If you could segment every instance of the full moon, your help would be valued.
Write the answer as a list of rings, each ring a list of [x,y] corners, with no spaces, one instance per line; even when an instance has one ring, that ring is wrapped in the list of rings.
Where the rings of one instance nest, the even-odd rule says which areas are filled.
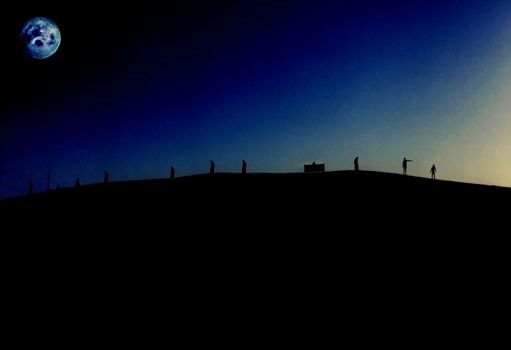
[[[51,20],[44,17],[36,17],[27,21],[23,26],[20,32],[20,36],[26,53],[34,59],[44,59],[49,57],[55,53],[58,49],[61,41],[61,35],[58,26]]]

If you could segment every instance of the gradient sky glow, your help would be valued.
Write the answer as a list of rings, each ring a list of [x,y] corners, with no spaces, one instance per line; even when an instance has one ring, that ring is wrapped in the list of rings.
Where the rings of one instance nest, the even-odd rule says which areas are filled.
[[[327,170],[352,169],[354,156],[359,156],[360,169],[400,173],[402,157],[413,159],[408,174],[426,177],[433,162],[437,165],[437,178],[511,187],[511,2],[503,0],[430,1],[266,1],[254,1],[152,1],[146,1],[141,5],[126,5],[118,11],[104,9],[100,2],[87,2],[79,8],[75,5],[18,5],[1,25],[9,40],[2,46],[2,91],[6,91],[0,102],[0,198],[25,193],[30,178],[36,191],[46,190],[46,170],[51,167],[54,185],[72,186],[77,175],[83,184],[101,181],[104,168],[109,170],[111,181],[167,177],[171,163],[179,176],[208,172],[210,158],[215,160],[217,172],[240,172],[242,159],[248,160],[248,172],[302,172],[304,162],[325,162]],[[39,62],[25,57],[17,40],[18,30],[29,17],[45,16],[59,24],[63,41],[57,54]]]

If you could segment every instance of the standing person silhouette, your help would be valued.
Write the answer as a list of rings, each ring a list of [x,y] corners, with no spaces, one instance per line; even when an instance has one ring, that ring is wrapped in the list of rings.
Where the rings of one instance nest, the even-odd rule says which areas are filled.
[[[171,166],[170,169],[170,179],[174,179],[175,177],[175,170],[173,166]]]
[[[105,170],[104,173],[104,184],[107,184],[109,181],[109,175],[108,171]]]
[[[78,176],[75,181],[75,187],[79,187],[80,185],[80,179]]]
[[[435,164],[433,164],[430,170],[431,176],[432,179],[436,179],[436,168]]]
[[[247,164],[245,160],[242,160],[242,174],[246,174],[247,168]]]
[[[359,157],[357,156],[354,160],[354,167],[355,171],[359,171],[359,166],[358,159]]]
[[[210,164],[210,174],[214,174],[215,170],[215,164],[211,159]]]
[[[407,175],[407,162],[411,162],[413,160],[407,159],[405,158],[407,157],[404,157],[402,162],[403,174],[403,175]]]
[[[33,193],[33,184],[31,180],[30,179],[28,186],[28,195],[32,195]]]

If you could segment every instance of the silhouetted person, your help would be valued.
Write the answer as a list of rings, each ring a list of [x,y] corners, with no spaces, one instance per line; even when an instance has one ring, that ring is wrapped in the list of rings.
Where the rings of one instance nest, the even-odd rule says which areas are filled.
[[[104,173],[104,184],[107,184],[109,181],[109,175],[108,171],[105,170]]]
[[[215,164],[211,159],[210,164],[210,174],[214,174],[215,170]]]
[[[433,164],[430,170],[431,176],[432,179],[436,179],[436,166]]]
[[[171,166],[170,169],[170,179],[174,179],[175,177],[175,170],[173,166]]]
[[[33,185],[32,181],[29,181],[28,188],[28,195],[32,195],[33,193]]]
[[[354,160],[354,167],[355,171],[359,171],[359,170],[358,155]]]
[[[80,185],[80,179],[78,176],[75,181],[75,187],[79,187]]]
[[[404,157],[402,162],[403,174],[403,175],[407,175],[407,162],[411,162],[412,160],[407,159]]]
[[[246,174],[247,168],[247,164],[245,160],[242,160],[242,174]]]

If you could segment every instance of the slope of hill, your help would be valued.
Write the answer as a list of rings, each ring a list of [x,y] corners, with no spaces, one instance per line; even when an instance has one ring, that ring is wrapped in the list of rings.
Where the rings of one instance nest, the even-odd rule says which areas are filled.
[[[3,226],[1,237],[7,265],[4,280],[9,287],[7,300],[23,300],[15,305],[39,306],[34,294],[49,305],[74,306],[79,314],[100,314],[113,308],[117,315],[124,315],[134,302],[156,310],[167,302],[182,306],[182,315],[215,315],[207,324],[216,324],[216,316],[230,313],[236,319],[253,320],[259,316],[278,330],[283,326],[271,316],[282,312],[282,320],[291,327],[332,327],[330,310],[356,323],[370,316],[379,329],[386,326],[390,314],[405,320],[430,318],[452,332],[452,318],[438,319],[447,309],[465,323],[475,311],[474,300],[483,298],[486,309],[498,292],[507,254],[507,208],[511,194],[510,189],[425,179],[384,173],[340,171],[314,174],[217,174],[168,179],[89,185],[5,200],[0,203]],[[405,323],[399,330],[412,334],[417,323]]]
[[[356,228],[376,218],[397,228],[400,222],[418,220],[421,224],[451,222],[457,217],[463,222],[479,216],[497,215],[511,198],[511,189],[507,188],[428,179],[394,174],[364,171],[337,171],[322,173],[246,174],[218,173],[169,179],[117,182],[87,185],[76,188],[68,188],[3,200],[0,209],[15,215],[38,216],[60,220],[66,217],[86,217],[90,220],[124,220],[149,218],[161,222],[191,224],[199,222],[204,223],[201,218],[211,220],[211,230],[219,224],[228,225],[238,219],[270,223],[274,225],[281,223],[292,226],[297,222],[321,224],[326,227],[346,226],[351,219]]]

